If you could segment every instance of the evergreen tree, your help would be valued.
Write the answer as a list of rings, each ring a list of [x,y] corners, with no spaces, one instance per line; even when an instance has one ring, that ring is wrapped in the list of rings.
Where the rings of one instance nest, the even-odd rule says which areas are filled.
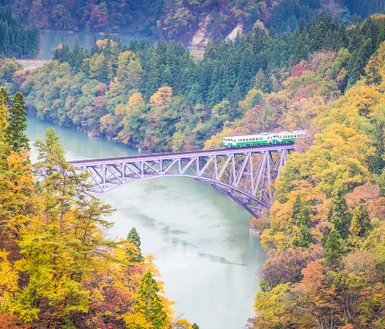
[[[230,103],[233,108],[238,108],[238,103],[241,99],[242,97],[238,83],[237,83],[234,88],[232,94]]]
[[[330,222],[334,224],[334,229],[341,235],[342,239],[346,239],[349,235],[349,230],[351,223],[351,214],[348,210],[346,200],[340,193],[336,193],[338,194],[333,198],[330,211],[328,217]]]
[[[325,240],[324,247],[326,251],[325,256],[324,256],[327,261],[331,263],[336,263],[336,262],[341,255],[342,253],[342,244],[341,237],[338,231],[333,228],[328,234]]]
[[[95,35],[93,38],[93,41],[90,53],[91,57],[95,54],[98,53],[99,53],[99,47],[97,45],[97,39]]]
[[[305,24],[302,18],[301,20],[298,27],[293,33],[291,40],[290,50],[292,64],[296,64],[298,63],[303,59],[307,59],[308,55],[310,51],[310,42],[308,34],[305,28]]]
[[[158,293],[160,289],[156,281],[149,270],[144,276],[141,281],[140,287],[136,301],[135,309],[137,313],[141,313],[145,318],[147,323],[151,325],[151,328],[158,329],[163,328],[167,320],[167,315],[164,308],[162,301]]]
[[[248,47],[243,53],[242,59],[239,67],[238,82],[239,89],[242,95],[246,94],[252,85],[252,79],[255,74],[254,71],[255,71],[254,58],[253,53],[250,47]]]
[[[134,252],[134,251],[130,249],[129,252],[130,256],[130,260],[137,263],[142,261],[143,257],[141,253],[141,249],[140,248],[141,242],[140,237],[135,227],[133,227],[128,234],[127,239],[130,243],[134,244],[137,250],[136,251],[138,252]]]
[[[302,208],[302,201],[300,196],[299,193],[296,197],[295,202],[294,200],[293,208],[292,212],[291,217],[293,221],[297,221]]]
[[[309,227],[310,225],[310,211],[309,207],[305,206],[303,206],[298,215],[295,216],[299,219],[297,219],[297,225],[299,229],[297,236],[294,237],[293,241],[293,245],[297,247],[306,248],[308,247],[312,239],[312,235]]]
[[[6,141],[12,148],[17,153],[21,148],[30,150],[29,141],[25,133],[27,126],[26,121],[26,117],[27,113],[25,109],[25,101],[23,100],[23,96],[21,92],[17,92],[14,97],[12,102],[12,106],[9,110],[7,121],[6,134]],[[7,98],[6,93],[4,95],[4,91],[2,91],[2,97]]]
[[[108,63],[107,58],[103,58],[102,66],[101,67],[99,71],[99,81],[103,83],[108,83]]]

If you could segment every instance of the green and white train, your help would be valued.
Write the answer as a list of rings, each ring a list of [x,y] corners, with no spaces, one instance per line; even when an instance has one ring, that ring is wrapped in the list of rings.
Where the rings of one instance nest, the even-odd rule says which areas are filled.
[[[303,137],[305,135],[305,131],[292,131],[290,132],[268,133],[262,133],[255,135],[237,136],[225,137],[223,141],[223,145],[227,148],[240,147],[253,146],[271,144],[292,143],[299,138]]]

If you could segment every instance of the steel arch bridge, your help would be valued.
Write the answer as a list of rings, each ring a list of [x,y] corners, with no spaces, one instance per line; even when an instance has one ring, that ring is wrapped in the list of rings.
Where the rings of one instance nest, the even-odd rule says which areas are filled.
[[[70,161],[76,171],[89,172],[90,192],[99,196],[122,185],[145,179],[164,176],[181,176],[196,180],[211,186],[226,194],[254,216],[258,216],[263,208],[269,208],[273,200],[272,184],[280,174],[281,169],[284,165],[288,154],[295,149],[293,144],[274,145],[243,148],[207,150],[188,152],[141,155],[126,157]]]

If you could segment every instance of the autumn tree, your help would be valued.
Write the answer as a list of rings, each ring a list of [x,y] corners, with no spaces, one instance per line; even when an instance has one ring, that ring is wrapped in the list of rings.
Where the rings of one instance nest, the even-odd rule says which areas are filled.
[[[336,300],[336,293],[334,288],[330,284],[322,266],[319,261],[309,263],[306,268],[302,270],[303,276],[302,281],[295,286],[294,291],[297,296],[296,300],[297,306],[297,312],[302,313],[302,321],[311,327],[324,328],[332,329],[337,327],[337,324],[340,319],[339,306]]]
[[[356,237],[363,237],[367,234],[371,227],[371,225],[369,217],[369,212],[364,206],[364,201],[361,199],[359,204],[357,208],[353,211],[353,214],[350,229],[351,234]]]
[[[52,128],[47,131],[45,141],[37,141],[35,145],[39,151],[38,162],[34,168],[45,171],[45,179],[39,184],[40,196],[39,206],[41,212],[32,217],[28,218],[28,225],[22,225],[19,231],[17,240],[24,258],[20,269],[29,274],[29,282],[20,292],[9,296],[5,309],[22,315],[25,322],[35,321],[39,318],[58,323],[69,317],[71,312],[86,312],[90,301],[90,293],[83,285],[84,281],[93,275],[93,271],[103,265],[101,261],[109,248],[117,247],[117,242],[104,240],[100,231],[112,225],[101,217],[111,213],[111,208],[101,204],[99,200],[85,195],[86,177],[81,174],[67,174],[73,167],[65,160],[59,139]],[[48,300],[51,308],[45,308]],[[39,315],[41,308],[46,310]]]

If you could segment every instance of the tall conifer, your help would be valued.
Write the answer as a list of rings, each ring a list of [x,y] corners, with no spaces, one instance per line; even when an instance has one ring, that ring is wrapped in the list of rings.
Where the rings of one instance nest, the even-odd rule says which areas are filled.
[[[145,318],[147,323],[152,324],[151,328],[158,329],[163,328],[165,324],[167,319],[167,315],[164,309],[162,301],[158,293],[160,289],[156,281],[149,270],[144,276],[141,281],[139,292],[136,301],[136,312],[141,313]]]
[[[17,92],[14,97],[12,102],[12,106],[9,110],[6,131],[6,139],[7,143],[11,146],[14,151],[18,152],[21,148],[30,150],[29,141],[25,133],[27,126],[26,121],[26,117],[27,113],[25,109],[25,101],[23,100],[23,96],[21,92]]]

